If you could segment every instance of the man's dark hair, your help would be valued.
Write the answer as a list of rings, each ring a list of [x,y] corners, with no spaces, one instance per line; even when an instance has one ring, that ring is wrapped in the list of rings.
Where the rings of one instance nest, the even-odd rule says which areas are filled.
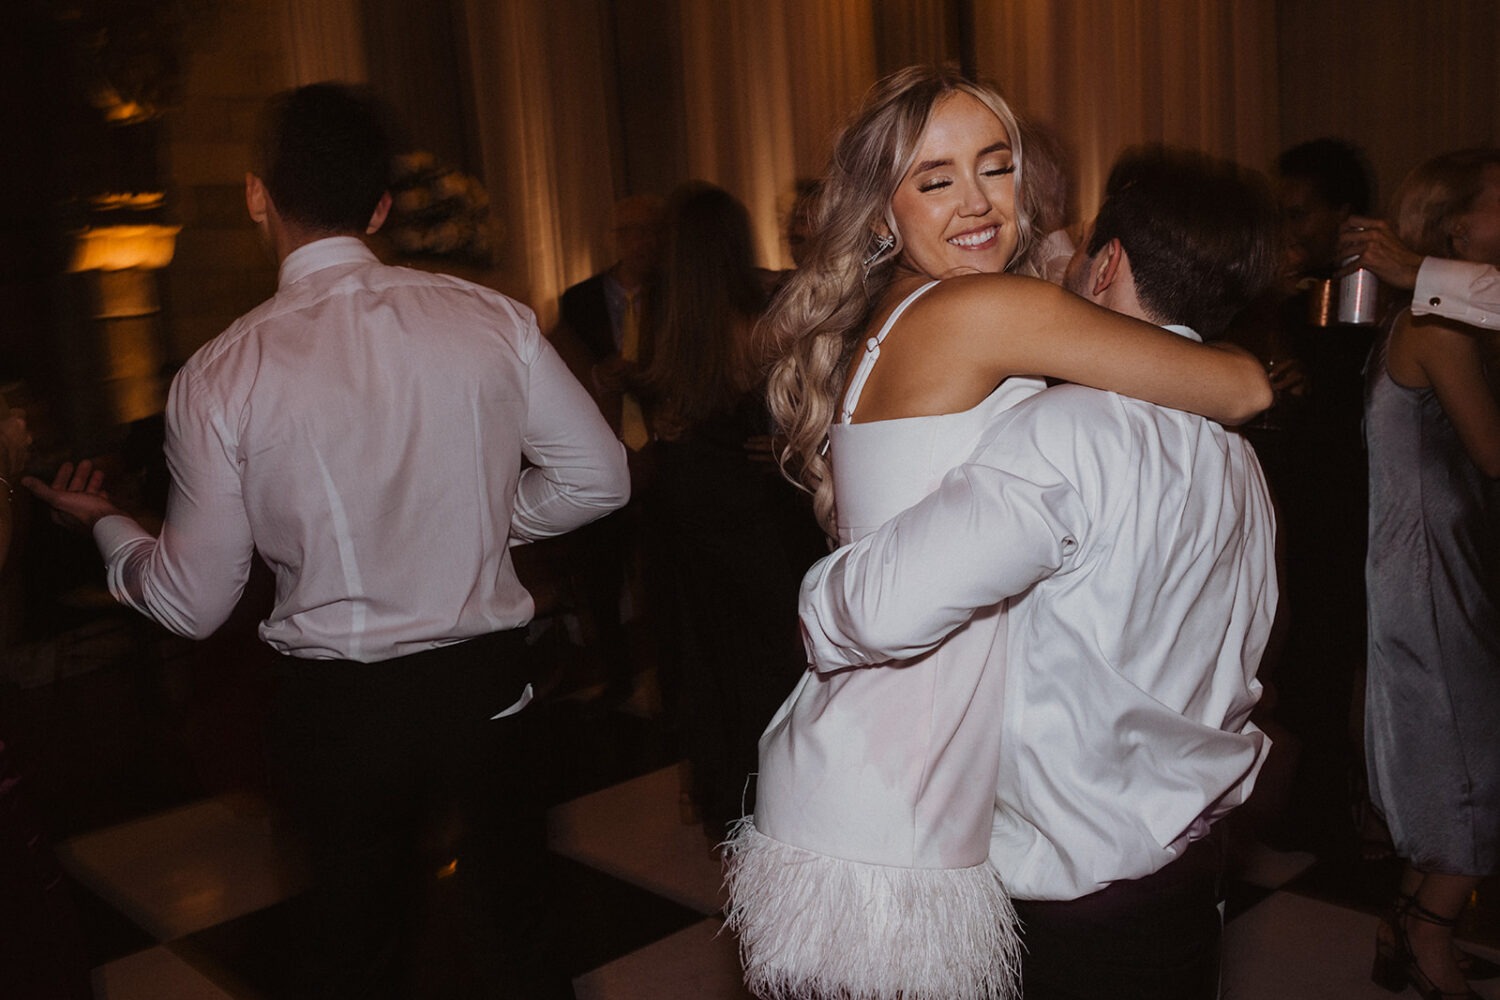
[[[1364,154],[1354,144],[1335,138],[1318,138],[1289,148],[1277,158],[1276,171],[1281,177],[1300,179],[1310,182],[1318,198],[1331,208],[1340,209],[1346,206],[1354,214],[1367,215],[1372,201],[1372,185]]]
[[[1221,335],[1234,316],[1269,285],[1276,271],[1279,233],[1276,207],[1266,179],[1231,162],[1197,152],[1160,146],[1145,146],[1126,151],[1111,172],[1106,199],[1097,216],[1086,251],[1092,258],[1112,239],[1118,239],[1128,255],[1140,301],[1156,321],[1190,326],[1207,340]]]
[[[332,83],[319,83],[278,94],[268,102],[262,125],[259,173],[281,218],[325,232],[363,232],[388,185],[392,160],[386,114],[378,101],[365,89]]]

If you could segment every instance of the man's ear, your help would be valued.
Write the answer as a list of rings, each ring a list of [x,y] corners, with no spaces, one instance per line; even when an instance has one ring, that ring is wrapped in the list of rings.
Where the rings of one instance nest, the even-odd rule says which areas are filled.
[[[383,193],[380,200],[372,213],[366,232],[371,235],[377,232],[386,220],[392,205],[392,197],[388,191]]]
[[[1121,264],[1124,258],[1124,249],[1117,237],[1108,241],[1094,257],[1091,268],[1090,283],[1091,295],[1100,296],[1113,285],[1119,276]]]
[[[269,195],[262,180],[255,173],[247,172],[245,178],[245,194],[247,211],[252,221],[258,224],[263,224],[267,220],[270,201]]]

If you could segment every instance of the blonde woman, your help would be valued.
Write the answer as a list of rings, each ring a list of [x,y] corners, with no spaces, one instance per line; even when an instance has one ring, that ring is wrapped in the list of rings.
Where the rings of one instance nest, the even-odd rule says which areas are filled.
[[[1366,565],[1369,631],[1365,737],[1371,794],[1389,825],[1397,854],[1406,862],[1393,916],[1380,927],[1373,979],[1396,992],[1410,983],[1427,999],[1477,997],[1465,980],[1466,958],[1453,948],[1453,925],[1481,878],[1500,872],[1500,502],[1500,402],[1485,375],[1483,340],[1495,334],[1405,309],[1396,314],[1370,359],[1365,423],[1370,472],[1369,544]],[[1445,154],[1422,164],[1404,180],[1393,201],[1396,237],[1416,254],[1500,266],[1500,149],[1477,149]]]
[[[1037,278],[1003,273],[1021,266],[1033,234],[1020,192],[1025,164],[1015,118],[998,94],[944,70],[914,67],[880,81],[839,139],[824,185],[810,256],[775,301],[764,324],[784,352],[769,384],[772,409],[789,441],[785,459],[810,491],[824,528],[847,544],[923,497],[966,456],[993,413],[1041,389],[1040,375],[1057,377],[1236,423],[1269,406],[1271,392],[1258,362],[1243,353],[1195,344],[1155,327],[1110,313]],[[747,983],[761,997],[927,1000],[1016,996],[1017,936],[1010,900],[987,858],[994,805],[1004,673],[1005,612],[995,606],[923,656],[867,669],[804,675],[761,739],[757,810],[740,825],[728,849],[729,923],[740,935]],[[1260,262],[1247,262],[1245,275],[1225,273],[1226,283],[1260,273]]]

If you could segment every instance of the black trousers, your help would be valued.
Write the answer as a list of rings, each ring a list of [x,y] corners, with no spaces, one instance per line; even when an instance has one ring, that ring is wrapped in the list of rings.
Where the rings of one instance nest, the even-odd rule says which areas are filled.
[[[498,720],[490,718],[518,700],[530,676],[524,636],[516,630],[378,663],[287,660],[278,666],[278,688],[268,742],[272,784],[306,841],[311,873],[291,994],[321,997],[406,997],[418,992],[415,979],[432,973],[414,964],[424,899],[430,897],[440,869],[450,878],[443,886],[459,900],[441,933],[448,955],[459,954],[463,969],[442,972],[457,983],[448,992],[499,998],[572,997],[571,987],[548,947],[541,881],[545,854],[544,813],[537,785],[532,710]]]
[[[1145,878],[1114,883],[1097,893],[1071,901],[1016,901],[1024,942],[1023,981],[1025,1000],[1214,1000],[1218,994],[1222,921],[1220,909],[1223,850],[1220,836],[1211,835],[1190,845],[1181,858]]]

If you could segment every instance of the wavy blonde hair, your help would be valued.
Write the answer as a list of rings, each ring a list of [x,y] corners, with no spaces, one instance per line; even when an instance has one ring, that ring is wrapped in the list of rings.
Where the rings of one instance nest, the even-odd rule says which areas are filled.
[[[1453,242],[1455,218],[1467,212],[1484,189],[1486,167],[1500,165],[1500,148],[1479,147],[1440,154],[1414,168],[1403,180],[1392,198],[1392,219],[1398,236],[1409,248],[1422,255],[1450,258],[1457,256]]]
[[[815,210],[809,256],[784,285],[762,321],[761,330],[776,357],[767,386],[770,410],[786,443],[780,457],[787,476],[813,494],[814,512],[826,532],[837,535],[831,469],[825,453],[828,431],[834,419],[851,357],[865,332],[872,309],[891,280],[892,265],[901,255],[904,240],[891,209],[892,196],[914,161],[935,107],[952,94],[967,93],[992,110],[1010,136],[1015,164],[1017,247],[1007,270],[1025,270],[1033,229],[1022,191],[1023,166],[1021,130],[1017,118],[996,89],[967,80],[951,67],[911,66],[877,81],[838,137]],[[894,236],[894,246],[868,263],[877,250],[876,229],[880,223]]]

